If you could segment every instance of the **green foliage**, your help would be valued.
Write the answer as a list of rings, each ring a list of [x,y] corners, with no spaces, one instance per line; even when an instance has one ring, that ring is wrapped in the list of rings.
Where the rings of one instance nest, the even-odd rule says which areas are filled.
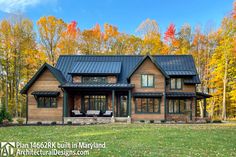
[[[12,117],[10,113],[6,111],[6,108],[4,104],[2,108],[1,107],[0,116],[0,124],[4,123],[3,122],[3,121],[8,120],[8,122],[12,122]]]
[[[50,126],[10,127],[0,127],[0,137],[1,141],[16,141],[24,143],[49,141],[56,142],[70,142],[77,143],[81,141],[101,143],[105,142],[107,148],[103,149],[91,149],[89,152],[89,156],[95,157],[114,156],[118,156],[122,157],[129,156],[172,157],[183,157],[187,156],[196,157],[213,157],[218,156],[231,157],[236,156],[235,146],[236,144],[236,138],[235,134],[236,130],[236,124],[213,124],[193,125],[189,124],[181,125],[157,125],[135,124],[111,124],[107,125],[71,126],[69,125],[63,126]]]

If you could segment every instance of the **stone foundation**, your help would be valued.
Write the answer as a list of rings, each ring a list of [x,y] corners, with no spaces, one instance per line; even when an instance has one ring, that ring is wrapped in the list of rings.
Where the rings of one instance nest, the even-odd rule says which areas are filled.
[[[64,124],[70,123],[75,124],[102,124],[111,123],[111,117],[64,117]]]

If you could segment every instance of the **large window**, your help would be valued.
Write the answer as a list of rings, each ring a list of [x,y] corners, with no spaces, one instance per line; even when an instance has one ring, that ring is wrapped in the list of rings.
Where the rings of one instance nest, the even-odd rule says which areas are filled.
[[[106,95],[85,95],[84,98],[84,111],[86,112],[88,110],[97,110],[106,111],[107,109],[107,99]]]
[[[184,113],[186,108],[186,100],[182,99],[172,99],[168,100],[168,112],[171,113],[177,114],[182,113]]]
[[[38,96],[37,99],[38,107],[41,108],[56,108],[57,106],[57,98],[55,97],[44,97]]]
[[[142,74],[141,77],[141,86],[144,87],[154,87],[154,75],[148,74]]]
[[[107,78],[104,76],[91,77],[89,76],[86,76],[82,77],[82,82],[85,83],[106,83],[107,82]]]
[[[176,90],[181,90],[182,88],[182,79],[180,78],[171,78],[171,81],[170,88],[175,90],[178,89]]]
[[[160,113],[160,105],[161,99],[157,98],[137,98],[135,99],[136,107],[136,113]]]

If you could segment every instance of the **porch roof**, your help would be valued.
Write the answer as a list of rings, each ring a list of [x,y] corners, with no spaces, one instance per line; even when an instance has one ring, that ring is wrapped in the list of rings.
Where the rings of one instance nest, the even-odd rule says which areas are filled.
[[[145,92],[135,92],[137,93],[133,93],[133,97],[159,97],[163,96],[163,93],[159,92],[147,92],[149,93]]]
[[[61,93],[57,91],[35,91],[31,93],[33,94],[31,95],[40,96],[49,96],[47,97],[53,96],[57,96]]]
[[[118,83],[114,84],[110,83],[100,84],[93,84],[89,83],[91,84],[79,83],[67,83],[62,85],[59,87],[65,88],[69,88],[82,89],[87,88],[85,89],[98,88],[110,88],[108,89],[112,88],[110,89],[115,88],[132,88],[135,86],[132,84]]]
[[[201,92],[196,92],[197,98],[197,99],[201,99],[208,98],[212,97],[212,95],[205,93]]]
[[[177,98],[178,97],[194,97],[197,95],[195,93],[187,92],[170,92],[166,93],[166,96],[169,97]]]

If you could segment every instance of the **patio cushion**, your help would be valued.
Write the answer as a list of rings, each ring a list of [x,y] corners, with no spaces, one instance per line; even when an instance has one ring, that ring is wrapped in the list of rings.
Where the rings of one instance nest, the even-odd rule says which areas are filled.
[[[73,110],[71,111],[75,114],[73,115],[81,115],[84,114],[79,111],[81,110]]]
[[[112,111],[107,110],[103,115],[106,115],[109,116],[107,115],[111,116],[112,115]]]
[[[96,116],[100,115],[100,111],[98,110],[87,110],[86,116],[87,115],[96,115]]]

